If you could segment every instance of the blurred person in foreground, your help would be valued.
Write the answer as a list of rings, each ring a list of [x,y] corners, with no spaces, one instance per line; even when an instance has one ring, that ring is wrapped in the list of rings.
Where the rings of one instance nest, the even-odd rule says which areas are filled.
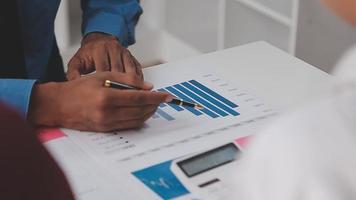
[[[347,200],[356,199],[356,49],[352,48],[340,61],[336,69],[336,74],[339,80],[331,92],[322,98],[279,118],[266,129],[252,139],[249,147],[242,157],[239,167],[236,171],[235,178],[234,195],[232,199],[247,200]],[[323,0],[334,12],[356,27],[356,0]]]
[[[0,144],[0,199],[5,200],[73,200],[74,198],[70,186],[63,173],[45,148],[41,144],[31,129],[21,116],[12,109],[11,109],[0,102],[0,133],[1,137]]]

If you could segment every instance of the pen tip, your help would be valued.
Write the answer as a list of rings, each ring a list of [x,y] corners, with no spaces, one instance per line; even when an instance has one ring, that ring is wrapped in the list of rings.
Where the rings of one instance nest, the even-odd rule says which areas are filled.
[[[199,104],[198,104],[196,104],[195,108],[196,106],[196,109],[200,110],[205,108],[201,105]]]

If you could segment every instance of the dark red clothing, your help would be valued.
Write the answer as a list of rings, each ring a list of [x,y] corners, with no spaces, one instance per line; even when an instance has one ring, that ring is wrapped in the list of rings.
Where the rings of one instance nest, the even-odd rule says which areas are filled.
[[[0,104],[0,199],[7,200],[23,200],[27,199],[34,200],[70,200],[74,199],[73,195],[64,175],[58,166],[50,155],[38,140],[34,133],[20,116],[10,109]]]

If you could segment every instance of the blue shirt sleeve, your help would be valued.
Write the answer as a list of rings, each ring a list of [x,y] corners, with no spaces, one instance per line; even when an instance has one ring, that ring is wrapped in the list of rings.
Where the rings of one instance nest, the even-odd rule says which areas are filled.
[[[84,35],[93,32],[101,32],[113,35],[117,37],[122,45],[127,47],[135,42],[135,34],[134,29],[139,17],[142,13],[142,10],[139,4],[139,0],[81,0],[81,4],[83,12],[83,18],[82,31]]]
[[[34,84],[35,84],[36,80],[32,80],[12,79],[0,79],[0,101],[1,101],[13,107],[14,107],[25,119],[27,114],[29,106],[32,89]]]

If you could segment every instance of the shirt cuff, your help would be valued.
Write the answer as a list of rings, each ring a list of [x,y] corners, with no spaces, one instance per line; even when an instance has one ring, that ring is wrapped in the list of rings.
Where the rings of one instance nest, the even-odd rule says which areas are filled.
[[[9,105],[13,107],[20,113],[23,118],[26,118],[28,112],[30,101],[33,85],[35,84],[36,80],[32,80],[12,79],[0,79],[0,100]]]
[[[86,35],[93,32],[100,32],[108,34],[113,35],[118,38],[121,44],[126,47],[134,43],[135,42],[133,37],[130,37],[130,34],[133,34],[128,32],[128,28],[126,23],[123,17],[122,16],[110,13],[102,12],[103,13],[98,13],[87,20],[87,22],[83,31],[83,34]]]

